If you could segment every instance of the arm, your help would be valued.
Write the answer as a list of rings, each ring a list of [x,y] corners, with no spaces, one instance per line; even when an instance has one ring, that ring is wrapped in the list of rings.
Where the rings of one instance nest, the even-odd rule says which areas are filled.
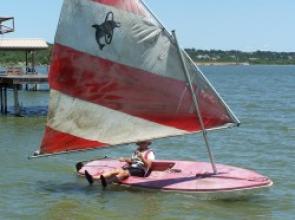
[[[127,164],[131,164],[132,163],[130,158],[125,158],[121,157],[119,160],[119,161],[129,163]]]
[[[143,162],[145,167],[149,169],[150,169],[152,164],[153,160],[152,160],[148,158],[144,158],[143,154],[140,153],[139,156],[142,161]]]

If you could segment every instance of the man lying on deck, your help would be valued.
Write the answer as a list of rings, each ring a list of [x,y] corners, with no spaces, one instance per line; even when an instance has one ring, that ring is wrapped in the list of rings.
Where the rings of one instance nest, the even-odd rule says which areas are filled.
[[[128,166],[110,171],[103,174],[104,175],[97,176],[93,176],[88,173],[86,169],[85,174],[85,176],[90,185],[93,184],[94,180],[96,180],[100,179],[102,186],[105,187],[109,184],[113,182],[119,182],[129,177],[129,176],[133,176],[144,177],[147,173],[151,167],[152,163],[152,162],[155,158],[155,156],[153,152],[148,146],[152,143],[149,141],[141,141],[143,142],[138,142],[136,143],[138,147],[137,148],[132,155],[131,158],[122,158],[118,159],[122,162],[127,162]]]

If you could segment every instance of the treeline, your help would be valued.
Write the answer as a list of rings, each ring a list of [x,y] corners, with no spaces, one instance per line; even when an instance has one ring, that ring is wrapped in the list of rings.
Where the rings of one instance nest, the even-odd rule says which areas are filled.
[[[22,65],[23,66],[26,60],[25,51],[1,51],[0,49],[0,66],[20,65]],[[48,49],[44,50],[40,50],[36,51],[34,56],[36,66],[37,65],[45,65],[49,64],[52,50],[52,44],[47,44],[49,45]],[[28,54],[28,59],[30,63],[31,61],[31,56],[32,55]]]
[[[191,49],[185,49],[195,62],[200,63],[237,63],[260,64],[280,64],[284,65],[289,64],[295,64],[295,52],[276,52],[266,51],[244,52],[236,50],[225,51],[219,50],[197,50],[193,48]]]
[[[221,63],[229,63],[234,64],[234,63],[257,64],[295,64],[295,52],[278,52],[264,51],[248,52],[244,52],[236,50],[225,51],[219,50],[199,50],[192,48],[190,49],[185,49],[195,62],[202,64]],[[0,51],[0,66],[17,65],[17,64],[21,65],[25,63],[25,52],[21,51]],[[50,63],[50,59],[53,45],[49,44],[49,48],[46,50],[37,51],[35,57],[35,61],[36,65],[46,65]]]

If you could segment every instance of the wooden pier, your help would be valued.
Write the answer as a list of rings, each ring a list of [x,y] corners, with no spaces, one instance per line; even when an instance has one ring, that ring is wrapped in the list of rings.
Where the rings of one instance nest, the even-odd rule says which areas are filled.
[[[14,96],[14,101],[15,115],[20,115],[21,111],[19,101],[19,97],[18,92],[22,87],[23,84],[27,87],[28,84],[39,84],[48,83],[48,76],[46,75],[38,74],[35,68],[36,61],[35,60],[35,52],[40,50],[44,50],[48,48],[48,44],[44,40],[40,39],[0,39],[0,51],[24,51],[25,57],[25,69],[21,67],[8,67],[5,71],[1,72],[6,75],[0,75],[0,98],[1,114],[8,114],[7,107],[7,93],[8,89],[12,89]],[[5,32],[3,32],[3,24],[1,27],[1,22],[5,21],[9,18],[0,18],[0,31],[2,27],[2,31],[0,34],[8,33],[7,28]],[[12,32],[14,29],[14,22],[13,24],[13,28],[10,28]],[[31,55],[31,63],[29,60],[29,55]]]
[[[1,76],[0,74],[0,92],[1,112],[2,114],[6,114],[8,113],[7,108],[7,93],[8,89],[12,89],[13,90],[14,98],[14,103],[15,115],[21,115],[21,111],[19,101],[19,97],[18,92],[22,87],[22,85],[33,84],[41,84],[48,83],[48,76],[46,75],[42,75],[34,73],[35,74],[17,75],[11,75]]]

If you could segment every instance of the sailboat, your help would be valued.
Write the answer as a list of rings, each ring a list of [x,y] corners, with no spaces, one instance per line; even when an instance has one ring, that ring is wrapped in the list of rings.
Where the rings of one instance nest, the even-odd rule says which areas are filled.
[[[218,193],[224,195],[241,194],[269,188],[273,183],[269,178],[250,170],[215,163],[209,144],[207,135],[208,131],[238,126],[240,122],[211,84],[185,51],[180,48],[175,31],[169,32],[142,0],[64,0],[55,40],[49,76],[50,94],[48,117],[43,139],[39,150],[34,153],[33,157],[40,157],[91,150],[107,147],[118,146],[123,147],[128,144],[148,140],[201,133],[208,151],[210,163],[204,162],[170,160],[155,160],[147,177],[131,177],[120,182],[120,185],[166,191],[173,191],[204,194]],[[86,170],[92,175],[102,173],[112,168],[121,167],[125,164],[111,158],[84,162],[80,162],[76,165],[78,174],[83,176]]]

